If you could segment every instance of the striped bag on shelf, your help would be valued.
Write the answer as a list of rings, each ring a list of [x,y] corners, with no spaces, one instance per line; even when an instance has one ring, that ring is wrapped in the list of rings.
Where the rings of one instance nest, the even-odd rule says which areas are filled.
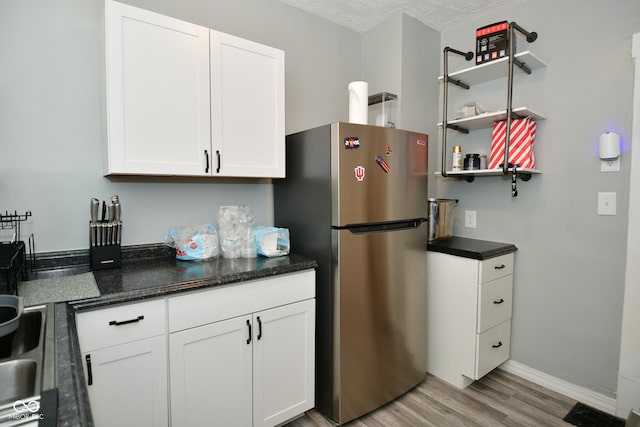
[[[529,118],[523,118],[521,119],[512,119],[511,124],[510,144],[509,149],[508,162],[516,165],[520,168],[535,169],[534,146],[533,148],[536,132],[536,122]],[[504,149],[506,134],[506,121],[500,121],[493,124],[493,129],[489,165],[489,169],[496,169],[501,167],[500,165],[504,163]]]

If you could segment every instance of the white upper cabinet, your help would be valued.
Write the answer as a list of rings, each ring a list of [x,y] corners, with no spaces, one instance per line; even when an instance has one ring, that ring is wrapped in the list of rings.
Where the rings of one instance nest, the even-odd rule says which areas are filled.
[[[106,56],[107,133],[107,149],[105,154],[108,174],[204,175],[206,160],[203,153],[210,148],[210,123],[209,29],[116,2],[107,1],[105,42]]]
[[[106,119],[105,152],[106,174],[261,177],[284,177],[284,55],[283,51],[217,32],[204,27],[113,1],[107,0],[105,23]]]
[[[263,177],[284,177],[284,52],[276,49],[216,31],[211,31],[212,140],[213,144],[212,151],[215,155],[213,162],[213,175]]]

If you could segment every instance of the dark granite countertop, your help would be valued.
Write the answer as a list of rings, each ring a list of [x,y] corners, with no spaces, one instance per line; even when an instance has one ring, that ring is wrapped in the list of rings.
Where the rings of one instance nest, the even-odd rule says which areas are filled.
[[[94,276],[101,295],[98,297],[69,302],[75,311],[154,297],[160,297],[176,293],[236,283],[314,268],[318,265],[312,260],[293,254],[288,256],[272,258],[263,257],[230,259],[218,258],[208,261],[180,261],[172,257],[166,257],[125,261],[120,268],[94,271]]]
[[[518,249],[512,244],[488,241],[461,237],[454,236],[447,239],[437,240],[428,243],[427,248],[428,251],[448,254],[472,259],[483,260],[514,252]]]
[[[140,259],[123,259],[122,267],[117,269],[95,271],[94,276],[101,294],[97,297],[55,304],[56,329],[57,383],[59,400],[58,405],[58,426],[92,426],[93,422],[85,382],[81,356],[78,342],[75,315],[78,311],[116,304],[224,285],[239,284],[246,281],[315,268],[318,264],[312,260],[292,254],[288,256],[273,258],[228,259],[220,258],[208,261],[178,261],[173,257],[160,257]]]

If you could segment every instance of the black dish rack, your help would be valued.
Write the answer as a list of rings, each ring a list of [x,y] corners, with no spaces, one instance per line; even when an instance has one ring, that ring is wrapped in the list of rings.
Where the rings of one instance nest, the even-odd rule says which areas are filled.
[[[35,263],[34,254],[34,236],[32,233],[28,239],[28,250],[24,242],[20,240],[20,233],[21,223],[25,221],[31,216],[31,212],[28,211],[23,214],[5,212],[5,214],[0,214],[0,230],[13,230],[13,235],[9,241],[0,242],[0,294],[18,294],[18,283],[19,279],[26,279],[29,268],[33,269]]]

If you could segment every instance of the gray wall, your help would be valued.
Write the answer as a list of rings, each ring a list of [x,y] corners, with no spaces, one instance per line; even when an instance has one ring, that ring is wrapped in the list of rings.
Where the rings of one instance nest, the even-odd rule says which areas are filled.
[[[32,211],[33,216],[22,230],[23,238],[33,231],[38,252],[87,248],[89,199],[94,196],[105,200],[118,193],[123,206],[124,233],[123,243],[127,245],[162,241],[167,228],[173,225],[215,221],[219,205],[246,204],[254,208],[258,222],[269,224],[273,221],[272,187],[270,180],[172,179],[141,179],[107,178],[102,176],[100,128],[101,112],[99,38],[103,2],[98,0],[63,0],[52,2],[33,0],[3,0],[0,5],[0,138],[0,211]],[[347,83],[360,78],[360,35],[349,30],[285,5],[276,0],[187,0],[183,1],[127,0],[128,3],[286,50],[286,133],[338,120],[346,120],[348,116]]]
[[[441,47],[438,33],[403,15],[363,36],[272,0],[196,0],[174,1],[127,0],[134,4],[286,50],[286,133],[347,118],[347,83],[370,77],[373,90],[398,91],[402,101],[402,127],[429,132],[432,170],[437,167],[438,85],[433,81],[441,68],[440,49],[446,45],[465,50],[473,50],[476,27],[507,18],[541,34],[532,49],[549,64],[547,68],[516,82],[516,101],[546,113],[548,120],[540,123],[536,147],[537,166],[545,173],[519,185],[520,197],[511,199],[509,183],[499,178],[483,178],[471,183],[430,179],[430,195],[460,198],[454,233],[459,235],[515,243],[518,247],[515,283],[512,357],[516,361],[608,396],[615,395],[620,334],[629,171],[629,156],[623,153],[621,173],[601,174],[595,148],[598,134],[611,129],[621,134],[630,150],[632,63],[630,58],[631,34],[640,30],[640,4],[635,0],[618,0],[614,8],[598,1],[530,1],[443,32]],[[38,252],[86,248],[89,197],[107,198],[118,193],[124,206],[125,245],[161,241],[167,227],[174,224],[214,221],[219,205],[243,202],[253,207],[260,222],[272,222],[272,188],[269,180],[110,179],[102,177],[100,156],[99,23],[103,3],[97,0],[5,0],[0,3],[0,147],[0,210],[32,210],[33,216],[23,233],[35,232]],[[385,37],[385,31],[395,41],[401,40],[403,52],[384,52],[403,61],[390,85],[369,69],[374,37]],[[477,86],[469,96],[492,110],[505,106],[506,92],[501,82]],[[617,217],[596,216],[596,192],[618,192]],[[458,141],[467,151],[488,149],[489,132],[480,131]],[[464,209],[477,210],[478,229],[462,227]],[[469,99],[459,91],[452,108]]]
[[[472,183],[438,180],[437,196],[460,198],[453,233],[463,236],[517,244],[511,359],[551,375],[610,397],[615,397],[619,354],[625,262],[631,132],[632,82],[631,38],[640,28],[640,1],[620,0],[612,4],[596,1],[569,0],[565,1],[539,0],[528,2],[471,20],[466,24],[442,32],[442,46],[474,51],[475,28],[506,19],[539,33],[539,39],[529,47],[549,65],[528,77],[518,76],[514,86],[514,105],[526,105],[545,114],[549,119],[540,122],[535,147],[537,166],[544,173],[519,184],[519,197],[510,197],[510,183],[499,178],[480,178]],[[450,108],[454,110],[467,100],[478,101],[490,111],[506,107],[506,85],[502,82],[478,85],[467,93],[451,88]],[[599,134],[613,130],[621,135],[625,145],[620,173],[601,173],[596,147]],[[461,139],[450,133],[450,145],[460,144],[466,153],[489,151],[490,131],[477,131]],[[617,216],[597,216],[596,196],[599,191],[617,191]],[[466,209],[477,211],[477,229],[464,228],[463,216]],[[468,66],[451,59],[450,71]]]

